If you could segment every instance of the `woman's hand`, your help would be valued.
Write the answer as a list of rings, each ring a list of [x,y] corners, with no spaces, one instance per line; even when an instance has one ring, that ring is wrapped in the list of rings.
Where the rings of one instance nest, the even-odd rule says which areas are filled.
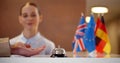
[[[26,44],[19,42],[15,44],[16,45],[11,46],[11,53],[14,54],[20,55],[28,57],[39,54],[41,52],[45,49],[45,46],[43,46],[36,48],[32,49],[31,47],[30,49],[30,45],[27,44],[27,47]],[[28,46],[29,46],[29,47],[28,47]]]

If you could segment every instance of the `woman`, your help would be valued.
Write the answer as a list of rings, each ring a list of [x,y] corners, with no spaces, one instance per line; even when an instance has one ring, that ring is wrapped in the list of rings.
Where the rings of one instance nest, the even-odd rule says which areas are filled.
[[[21,34],[16,37],[11,39],[10,41],[11,47],[11,53],[16,55],[29,56],[38,55],[36,54],[45,55],[50,54],[51,52],[55,47],[54,43],[42,36],[38,30],[39,23],[43,22],[42,21],[42,16],[40,11],[36,5],[37,4],[31,3],[27,3],[21,7],[20,12],[19,19],[19,23],[23,26],[23,30]]]

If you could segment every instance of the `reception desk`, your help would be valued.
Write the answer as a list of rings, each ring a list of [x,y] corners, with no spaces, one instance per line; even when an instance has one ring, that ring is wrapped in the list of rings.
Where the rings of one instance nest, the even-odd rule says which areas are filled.
[[[81,55],[75,56],[70,52],[67,52],[66,56],[67,55],[69,56],[60,58],[55,57],[57,58],[52,58],[48,55],[44,56],[41,55],[41,56],[25,57],[21,57],[12,55],[11,57],[0,57],[0,63],[120,63],[120,55],[116,54],[107,55],[93,56],[87,56],[83,54],[82,53],[82,57]]]

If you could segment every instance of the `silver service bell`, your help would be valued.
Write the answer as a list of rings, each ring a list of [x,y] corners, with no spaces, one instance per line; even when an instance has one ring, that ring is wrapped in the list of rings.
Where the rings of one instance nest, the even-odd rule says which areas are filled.
[[[57,46],[59,47],[52,50],[52,54],[51,57],[67,57],[65,56],[66,54],[65,49],[64,48],[60,48],[60,46]]]

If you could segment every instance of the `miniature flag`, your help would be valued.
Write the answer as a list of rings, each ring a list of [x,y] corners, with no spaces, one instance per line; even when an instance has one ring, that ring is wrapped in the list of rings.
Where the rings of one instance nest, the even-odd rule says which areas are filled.
[[[87,25],[87,29],[85,30],[85,34],[83,39],[85,46],[85,47],[89,53],[93,52],[95,49],[95,32],[94,34],[95,24],[93,15],[90,16],[90,21]]]
[[[99,53],[104,53],[104,52],[108,54],[111,52],[111,48],[110,41],[109,40],[107,31],[105,25],[103,16],[102,15],[100,19],[100,17],[97,18],[96,29],[95,33],[96,35],[96,51]]]
[[[73,51],[73,53],[79,52],[85,50],[85,47],[83,42],[83,38],[86,27],[85,19],[83,15],[82,16],[80,22],[75,33],[74,39],[72,43]]]

